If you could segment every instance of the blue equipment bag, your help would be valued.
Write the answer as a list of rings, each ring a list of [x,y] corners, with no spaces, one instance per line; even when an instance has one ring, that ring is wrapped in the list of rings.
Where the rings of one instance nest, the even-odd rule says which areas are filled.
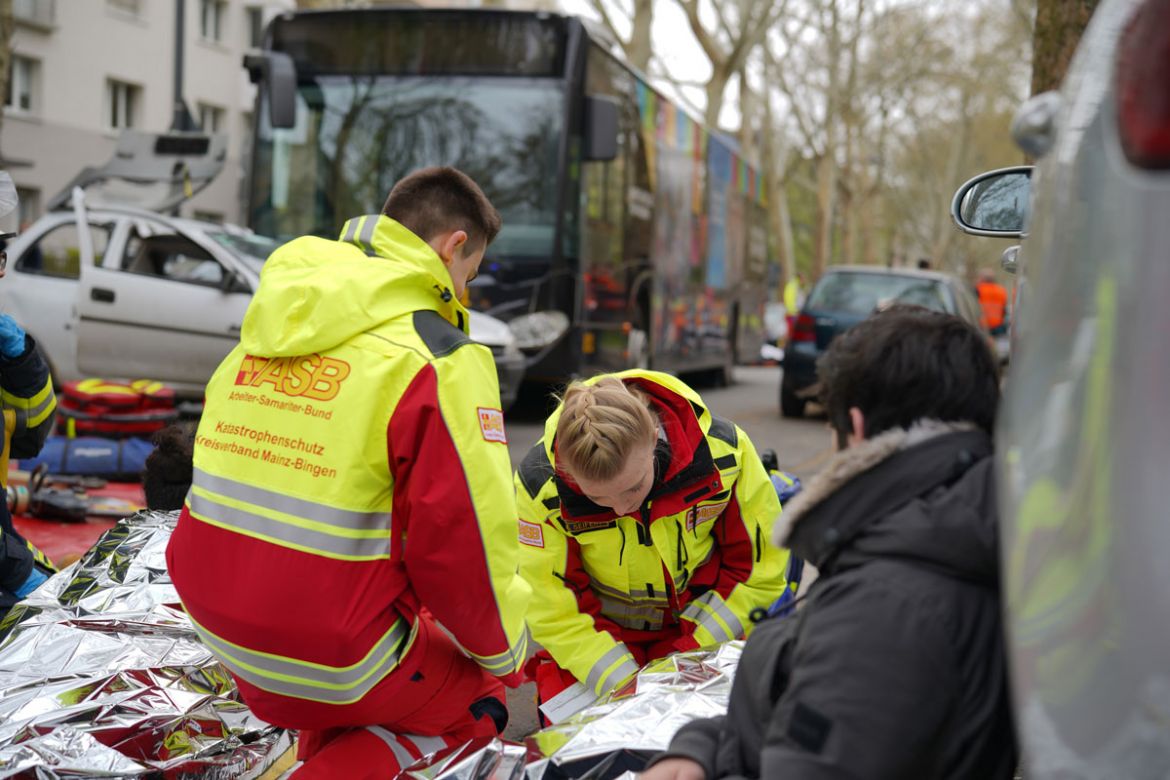
[[[110,481],[140,481],[147,456],[155,449],[150,442],[141,438],[111,439],[96,437],[71,438],[64,436],[55,435],[48,437],[38,456],[19,460],[21,468],[31,471],[42,463],[46,464],[49,473],[57,475],[82,475],[100,477]]]

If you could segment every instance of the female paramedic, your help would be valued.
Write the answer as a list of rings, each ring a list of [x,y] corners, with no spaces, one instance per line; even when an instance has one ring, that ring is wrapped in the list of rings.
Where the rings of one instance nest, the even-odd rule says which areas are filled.
[[[516,474],[522,573],[536,595],[529,606],[528,621],[533,638],[544,648],[525,667],[543,703],[577,681],[599,696],[615,688],[649,660],[742,637],[751,630],[753,612],[766,611],[786,592],[787,551],[771,546],[772,527],[781,510],[777,492],[749,438],[734,423],[713,415],[696,392],[674,377],[659,372],[632,370],[573,383],[547,422],[542,440],[526,455]]]

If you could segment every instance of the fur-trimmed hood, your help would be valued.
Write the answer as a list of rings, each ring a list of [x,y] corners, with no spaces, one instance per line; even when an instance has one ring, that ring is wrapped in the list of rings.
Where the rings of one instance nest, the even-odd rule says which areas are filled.
[[[996,513],[992,474],[992,445],[989,437],[971,424],[922,420],[909,429],[893,429],[838,453],[785,509],[774,531],[775,543],[789,548],[820,570],[878,554],[927,560],[933,564],[960,570],[966,576],[995,576],[997,565]]]

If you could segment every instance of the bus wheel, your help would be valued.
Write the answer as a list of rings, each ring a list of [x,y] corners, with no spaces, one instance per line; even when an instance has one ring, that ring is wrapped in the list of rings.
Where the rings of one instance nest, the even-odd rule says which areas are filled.
[[[645,329],[640,327],[631,329],[628,335],[627,350],[629,368],[650,369],[650,355],[648,334]]]

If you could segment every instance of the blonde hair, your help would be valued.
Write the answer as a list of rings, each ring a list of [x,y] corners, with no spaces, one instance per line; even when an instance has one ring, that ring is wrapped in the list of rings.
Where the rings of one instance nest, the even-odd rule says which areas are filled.
[[[657,422],[644,395],[615,378],[605,377],[592,384],[572,382],[561,397],[562,409],[556,432],[556,454],[563,468],[570,476],[606,482],[621,473],[632,450],[640,445],[654,446],[657,439]]]

